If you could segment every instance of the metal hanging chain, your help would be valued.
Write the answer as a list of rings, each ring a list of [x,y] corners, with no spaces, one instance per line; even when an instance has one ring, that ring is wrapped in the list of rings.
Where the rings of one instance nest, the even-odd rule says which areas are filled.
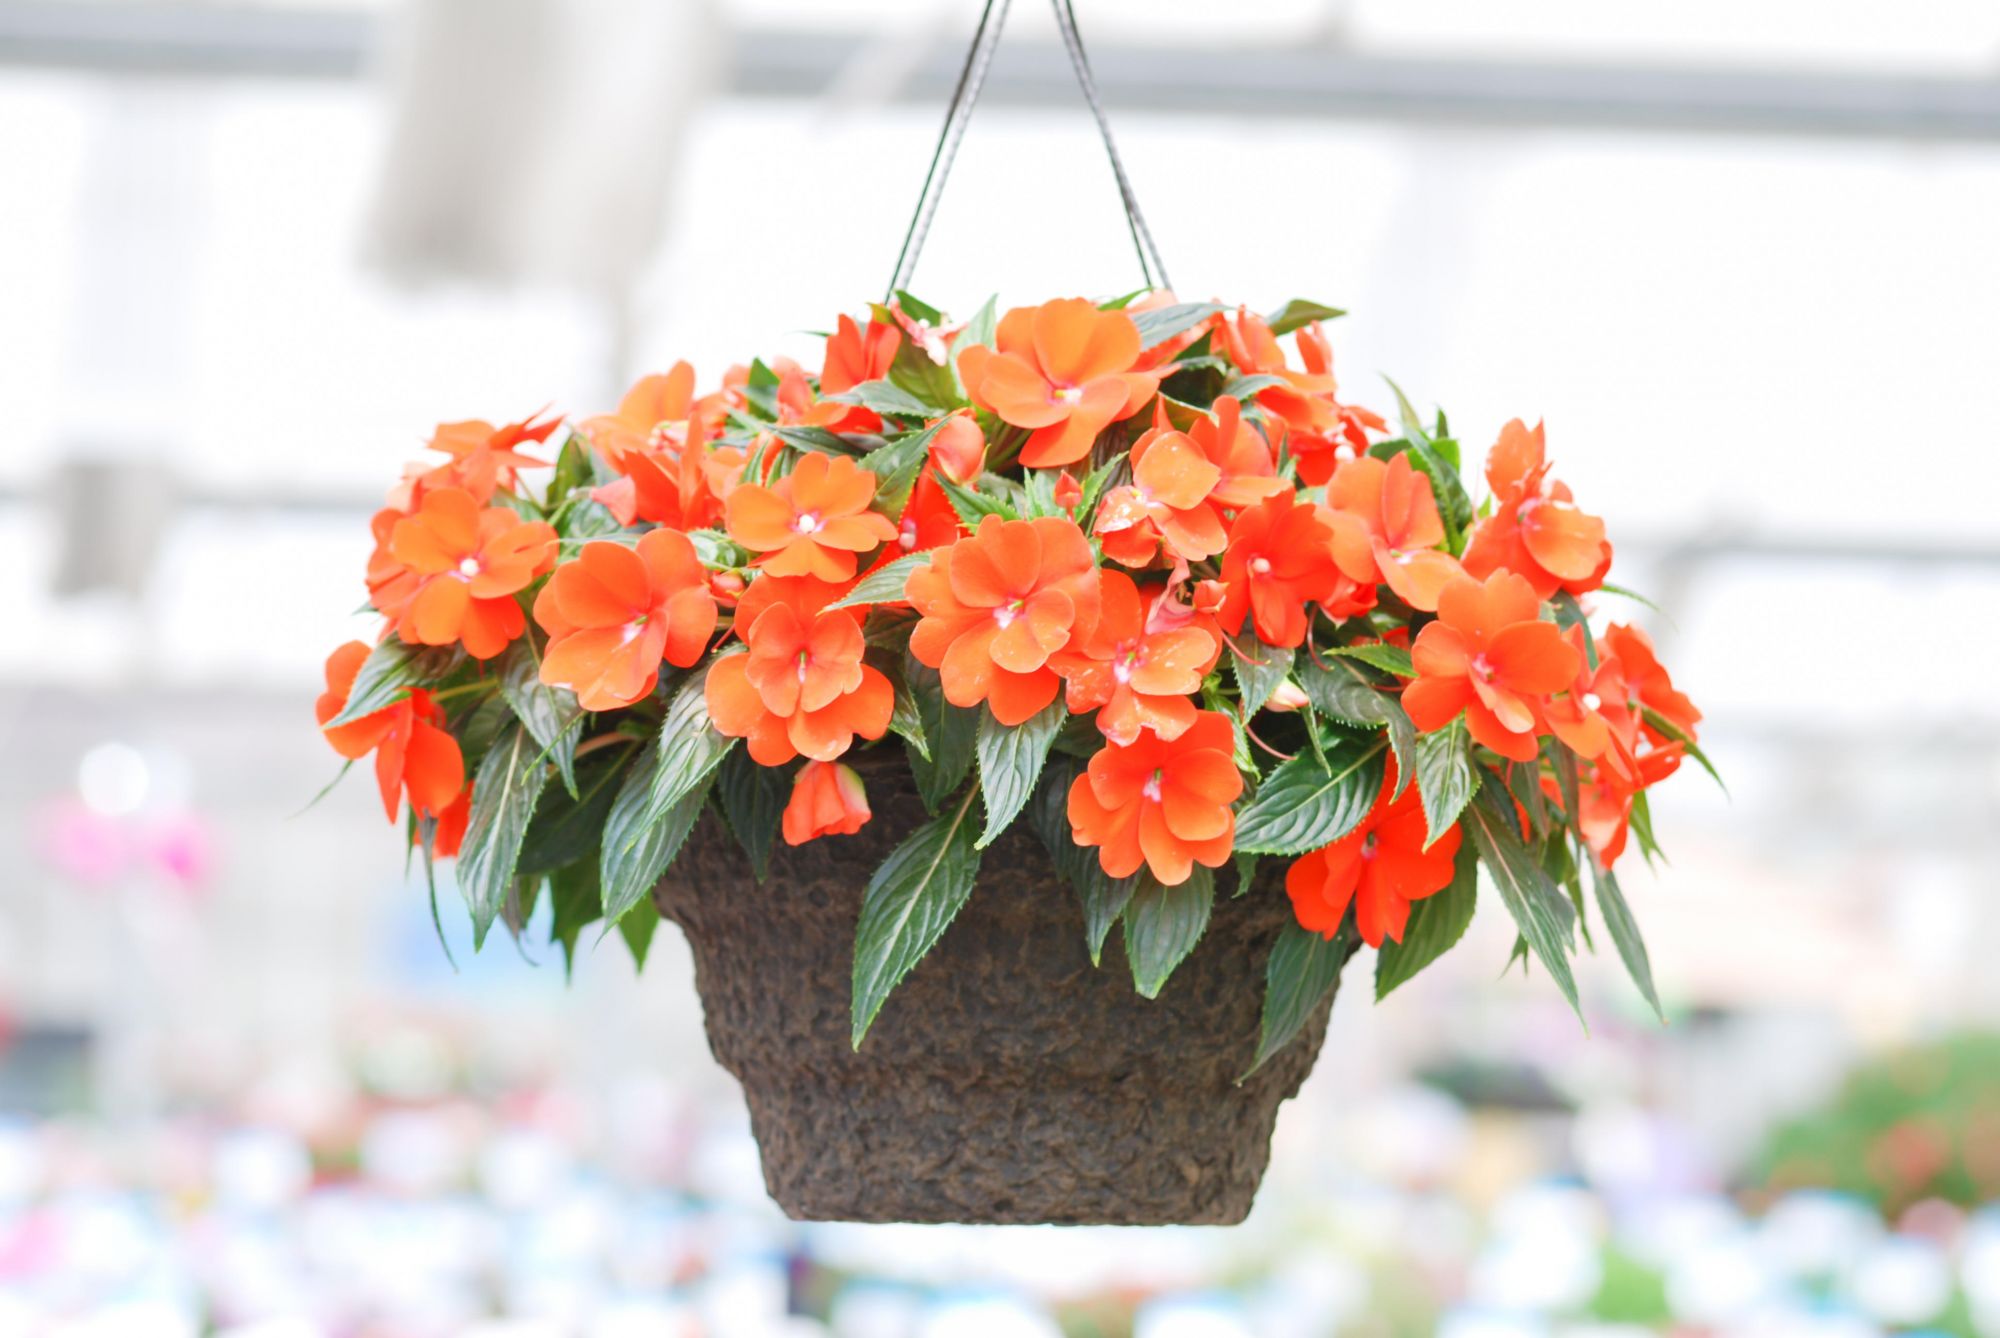
[[[910,281],[969,121],[981,93],[1010,8],[1011,0],[987,0],[947,110],[947,114],[884,301],[888,301]],[[1052,7],[1073,69],[1095,120],[1112,167],[1143,276],[1149,289],[1171,286],[1117,150],[1080,37],[1071,0],[1052,0]]]

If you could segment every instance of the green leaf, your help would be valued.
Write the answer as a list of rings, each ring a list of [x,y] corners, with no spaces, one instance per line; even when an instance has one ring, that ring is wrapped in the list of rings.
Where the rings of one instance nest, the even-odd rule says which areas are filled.
[[[1588,667],[1594,674],[1599,666],[1599,655],[1596,643],[1585,614],[1575,595],[1566,590],[1557,590],[1551,600],[1558,626],[1566,630],[1573,627],[1581,628]]]
[[[1632,600],[1656,612],[1664,612],[1654,602],[1638,592],[1626,587],[1608,582],[1603,582],[1598,589],[1603,593],[1615,595]]]
[[[572,431],[568,433],[558,452],[554,468],[545,493],[547,508],[552,512],[575,491],[589,487],[596,483],[596,463],[592,458],[591,448],[581,434]]]
[[[911,573],[929,564],[935,554],[925,550],[900,557],[865,577],[843,598],[827,606],[827,611],[867,605],[905,602],[904,586]]]
[[[1099,965],[1110,930],[1119,921],[1137,887],[1140,874],[1114,880],[1104,872],[1096,848],[1076,845],[1067,816],[1067,796],[1085,764],[1074,757],[1060,757],[1048,765],[1028,811],[1029,820],[1050,854],[1054,866],[1076,892],[1084,916],[1086,940],[1093,965]]]
[[[661,918],[656,907],[650,899],[642,899],[619,919],[617,927],[631,954],[636,971],[643,971],[649,948]]]
[[[1643,707],[1643,717],[1646,723],[1673,742],[1681,744],[1689,756],[1693,757],[1727,795],[1728,788],[1718,771],[1698,746],[1692,736],[1670,719],[1652,707]]]
[[[978,712],[952,705],[945,699],[938,671],[919,662],[905,647],[903,681],[914,699],[929,748],[928,757],[912,747],[909,751],[909,760],[919,793],[929,810],[935,814],[962,783],[972,764],[979,719]]]
[[[1355,659],[1381,670],[1407,679],[1417,677],[1411,655],[1407,649],[1378,642],[1369,642],[1360,644],[1333,648],[1325,653],[1338,657]]]
[[[1319,303],[1296,298],[1287,302],[1283,307],[1267,316],[1266,322],[1274,335],[1282,336],[1314,322],[1337,319],[1347,314],[1344,310]]]
[[[1329,751],[1329,767],[1304,754],[1280,764],[1262,784],[1253,800],[1237,816],[1235,849],[1260,854],[1295,855],[1324,846],[1350,832],[1370,812],[1382,787],[1386,744],[1380,741],[1369,744],[1347,742]]]
[[[1378,1002],[1456,945],[1462,939],[1476,908],[1478,862],[1473,843],[1464,842],[1456,858],[1453,880],[1442,890],[1413,903],[1401,943],[1385,938],[1378,953],[1375,975],[1376,998]]]
[[[1080,486],[1081,495],[1076,512],[1079,523],[1087,528],[1095,505],[1113,478],[1128,462],[1130,452],[1120,451],[1088,474]]]
[[[1246,721],[1260,710],[1291,671],[1296,652],[1291,648],[1270,647],[1258,640],[1254,633],[1246,629],[1229,648],[1231,665],[1241,698],[1241,714]]]
[[[652,810],[654,816],[664,813],[706,776],[710,775],[737,741],[720,733],[711,722],[705,699],[705,682],[713,660],[690,673],[682,682],[669,705],[660,728]]]
[[[1328,995],[1335,989],[1344,966],[1360,946],[1350,917],[1330,939],[1289,922],[1281,932],[1266,965],[1266,987],[1258,1047],[1252,1065],[1237,1081],[1247,1079],[1284,1048],[1306,1027]]]
[[[893,295],[896,303],[906,316],[934,327],[944,324],[944,313],[904,289],[896,289]],[[879,306],[874,309],[884,318],[888,315]]]
[[[943,934],[970,897],[980,866],[969,815],[975,795],[970,791],[954,812],[927,822],[892,852],[872,877],[864,893],[854,948],[852,1012],[852,1044],[857,1051],[886,999]]]
[[[507,731],[487,752],[474,779],[470,816],[457,861],[456,879],[472,914],[476,951],[501,909],[514,878],[516,865],[537,801],[548,776],[536,744],[525,728],[517,725]]]
[[[1222,305],[1215,303],[1185,303],[1134,314],[1132,318],[1139,331],[1142,349],[1150,349],[1192,328],[1223,310]]]
[[[955,362],[937,363],[915,342],[905,339],[899,344],[888,375],[889,382],[919,402],[936,406],[942,412],[965,403],[957,375]]]
[[[1290,384],[1283,378],[1266,374],[1234,377],[1225,384],[1216,398],[1227,396],[1246,403],[1263,390]]]
[[[951,406],[931,404],[919,399],[890,380],[878,379],[862,383],[843,393],[825,397],[828,401],[862,406],[881,414],[895,417],[929,419],[944,415]]]
[[[878,477],[873,509],[893,519],[902,514],[924,464],[929,459],[929,447],[950,419],[942,418],[920,430],[895,438],[865,457],[862,463]]]
[[[1525,813],[1530,837],[1537,841],[1548,833],[1548,809],[1541,786],[1540,766],[1538,761],[1531,763],[1507,763],[1503,772],[1509,792]]]
[[[623,528],[607,506],[591,498],[583,498],[574,504],[559,532],[565,541],[571,544],[618,534]]]
[[[1011,499],[996,492],[978,492],[964,486],[939,472],[937,480],[961,521],[970,530],[976,530],[986,516],[993,515],[1009,520],[1018,518],[1018,509]]]
[[[681,848],[703,810],[714,776],[714,768],[704,773],[666,809],[655,808],[658,749],[650,746],[626,779],[606,820],[600,862],[600,877],[604,918],[615,922],[650,893]]]
[[[1457,468],[1445,457],[1442,448],[1445,444],[1437,441],[1424,429],[1420,417],[1400,387],[1385,377],[1397,399],[1403,428],[1407,439],[1405,446],[1414,466],[1430,477],[1447,531],[1448,548],[1455,554],[1462,552],[1465,532],[1472,523],[1475,512]]]
[[[1416,748],[1415,779],[1427,822],[1427,847],[1443,836],[1471,801],[1478,779],[1469,751],[1469,739],[1461,717],[1442,729],[1418,736]]]
[[[427,648],[407,645],[392,635],[373,649],[358,671],[343,709],[322,727],[329,728],[349,723],[391,706],[406,696],[410,688],[429,680],[438,665],[424,653]]]
[[[548,878],[552,908],[551,941],[563,946],[566,974],[573,972],[577,944],[584,929],[601,917],[601,897],[598,860],[593,856],[549,873]]]
[[[1415,777],[1418,734],[1396,696],[1384,691],[1362,666],[1339,658],[1323,668],[1308,657],[1297,662],[1296,674],[1314,709],[1335,720],[1362,727],[1386,729],[1397,766],[1397,779],[1392,798],[1398,798]]]
[[[992,348],[997,336],[997,297],[990,296],[953,342],[951,353],[953,371],[958,371],[960,360],[965,350],[977,346]]]
[[[1657,994],[1647,949],[1640,929],[1614,874],[1593,858],[1591,862],[1598,906],[1615,945],[1633,981],[1655,1014],[1664,1022],[1665,1016]]]
[[[921,708],[914,694],[898,673],[885,673],[892,684],[894,693],[890,729],[904,740],[911,752],[927,762],[931,760],[929,741],[925,733]],[[870,659],[883,654],[878,651]]]
[[[767,875],[772,847],[781,826],[782,816],[792,791],[792,777],[784,767],[765,767],[755,762],[745,750],[734,750],[724,758],[717,775],[716,794],[729,827],[750,860],[753,877],[761,883]]]
[[[585,713],[570,689],[549,686],[540,680],[540,652],[533,630],[520,642],[509,650],[501,667],[500,684],[502,696],[534,740],[546,759],[554,763],[568,793],[576,796],[575,750]]]
[[[1068,715],[1060,698],[1018,726],[1001,725],[988,707],[979,713],[976,742],[981,787],[987,814],[986,827],[976,846],[983,850],[1001,835],[1028,802],[1056,736]]]
[[[1638,842],[1641,853],[1650,867],[1658,859],[1665,859],[1654,837],[1650,813],[1650,801],[1646,791],[1642,790],[1633,796],[1628,817],[1631,834]]]
[[[840,435],[820,427],[785,425],[773,425],[764,429],[789,445],[806,452],[812,453],[853,456],[857,450],[855,444]]]
[[[1175,970],[1193,951],[1207,928],[1212,912],[1215,892],[1212,870],[1195,864],[1188,879],[1176,886],[1166,886],[1143,870],[1138,876],[1139,883],[1123,913],[1124,945],[1136,989],[1144,998],[1156,999]]]
[[[538,807],[522,845],[515,871],[522,875],[546,874],[595,854],[600,844],[605,823],[625,773],[631,749],[630,745],[587,757],[579,775],[579,790],[575,796],[558,791],[548,793]]]
[[[1569,907],[1561,891],[1556,888],[1533,855],[1523,846],[1514,826],[1513,801],[1498,778],[1490,776],[1482,787],[1481,800],[1467,807],[1465,819],[1481,859],[1529,948],[1549,973],[1581,1020],[1582,1016],[1576,985],[1570,963]]]

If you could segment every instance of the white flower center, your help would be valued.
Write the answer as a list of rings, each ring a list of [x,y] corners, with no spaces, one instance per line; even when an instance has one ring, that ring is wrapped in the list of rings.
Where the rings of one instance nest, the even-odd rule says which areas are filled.
[[[1595,712],[1601,708],[1601,699],[1596,692],[1586,692],[1583,697],[1583,702],[1587,709]]]
[[[816,513],[808,512],[799,515],[794,524],[794,528],[797,533],[808,535],[817,532],[821,527],[821,520]]]
[[[1268,558],[1260,556],[1251,560],[1248,564],[1248,568],[1251,574],[1258,576],[1268,575],[1272,569],[1272,564]]]
[[[456,569],[457,574],[461,577],[468,580],[478,575],[481,570],[480,564],[477,558],[468,556],[459,563]]]
[[[1163,769],[1156,769],[1152,775],[1145,783],[1142,789],[1142,797],[1158,803],[1162,799]]]

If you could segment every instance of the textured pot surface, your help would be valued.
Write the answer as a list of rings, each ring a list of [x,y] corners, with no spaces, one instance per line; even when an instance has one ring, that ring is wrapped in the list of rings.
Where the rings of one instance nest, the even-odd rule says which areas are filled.
[[[1100,970],[1090,964],[1077,900],[1024,819],[986,851],[973,897],[937,945],[888,1000],[858,1054],[850,1047],[851,946],[864,888],[877,865],[927,816],[904,770],[882,767],[868,775],[874,819],[857,834],[775,849],[769,879],[754,883],[743,851],[713,813],[706,815],[656,895],[663,914],[681,925],[691,945],[713,1054],[743,1084],[770,1193],[791,1217],[820,1220],[1020,1223],[1229,1224],[1245,1217],[1266,1166],[1276,1109],[1307,1077],[1325,1035],[1326,1007],[1300,1037],[1240,1087],[1258,1038],[1266,957],[1290,914],[1279,861],[1265,860],[1248,896],[1231,900],[1232,876],[1221,872],[1213,921],[1200,945],[1153,1002],[1136,994],[1114,929]]]

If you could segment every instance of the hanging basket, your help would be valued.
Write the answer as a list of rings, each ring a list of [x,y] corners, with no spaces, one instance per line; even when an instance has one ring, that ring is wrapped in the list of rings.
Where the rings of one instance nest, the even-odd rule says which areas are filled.
[[[1292,914],[1272,865],[1242,898],[1219,898],[1200,944],[1156,1001],[1137,994],[1116,936],[1093,965],[1080,905],[1039,839],[1017,827],[990,848],[968,905],[885,1007],[860,1051],[851,1044],[849,1004],[861,893],[884,858],[929,818],[904,766],[866,768],[874,819],[854,837],[777,850],[762,882],[745,878],[745,853],[717,819],[704,820],[656,894],[661,914],[681,926],[693,951],[710,1044],[717,1060],[743,1084],[770,1194],[791,1217],[814,1220],[1155,1225],[1238,1223],[1249,1210],[1265,1168],[1276,1111],[1308,1075],[1323,1039],[1331,992],[1316,1003],[1300,1037],[1254,1074],[1267,963]]]
[[[566,953],[601,915],[642,962],[662,914],[691,942],[714,1055],[744,1083],[772,1194],[794,1216],[882,1221],[1217,1223],[1241,1220],[1262,1175],[1276,1109],[1312,1068],[1342,969],[1367,944],[1379,1000],[1460,941],[1486,872],[1525,949],[1575,1007],[1572,959],[1589,908],[1656,1009],[1647,951],[1612,868],[1630,841],[1652,854],[1647,789],[1693,758],[1699,718],[1638,629],[1592,616],[1612,563],[1605,527],[1550,476],[1542,428],[1507,422],[1478,475],[1441,412],[1423,416],[1397,391],[1397,426],[1336,390],[1324,304],[1296,300],[1264,313],[1173,296],[1115,150],[1111,155],[1147,290],[1126,298],[983,307],[961,325],[904,290],[1007,5],[989,2],[889,291],[861,320],[839,316],[815,371],[785,358],[734,368],[704,395],[687,363],[638,381],[615,412],[576,420],[447,423],[377,516],[366,582],[379,633],[332,655],[317,718],[337,752],[372,761],[383,801],[430,863],[450,857],[480,943],[496,923],[518,935],[544,897]],[[1068,0],[1054,0],[1071,65],[1104,127]]]

